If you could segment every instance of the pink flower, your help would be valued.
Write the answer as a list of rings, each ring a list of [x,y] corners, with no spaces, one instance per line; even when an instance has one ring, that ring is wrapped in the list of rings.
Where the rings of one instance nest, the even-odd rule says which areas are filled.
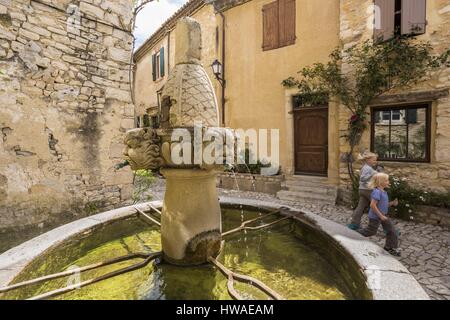
[[[359,120],[359,116],[357,114],[353,114],[350,119],[350,122],[353,123]]]

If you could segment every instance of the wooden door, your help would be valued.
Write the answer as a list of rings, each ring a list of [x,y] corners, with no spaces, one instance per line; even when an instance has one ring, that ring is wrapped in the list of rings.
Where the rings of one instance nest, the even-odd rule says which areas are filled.
[[[295,172],[297,174],[317,175],[326,176],[328,168],[328,107],[315,107],[313,108],[302,108],[294,109],[294,116]]]

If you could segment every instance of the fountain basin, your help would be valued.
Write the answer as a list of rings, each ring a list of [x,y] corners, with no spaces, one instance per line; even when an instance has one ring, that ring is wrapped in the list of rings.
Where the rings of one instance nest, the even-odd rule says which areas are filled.
[[[292,222],[259,231],[255,234],[243,232],[226,238],[226,244],[222,254],[224,262],[231,270],[258,278],[273,288],[279,282],[292,284],[286,288],[275,287],[286,299],[428,299],[426,293],[404,266],[394,258],[384,253],[383,249],[347,228],[308,212],[302,212],[286,206],[281,215],[293,215]],[[0,255],[0,287],[16,282],[63,270],[75,262],[81,266],[92,262],[106,252],[114,252],[115,248],[113,244],[122,241],[130,246],[130,251],[146,248],[151,251],[158,251],[159,231],[141,222],[136,222],[136,210],[132,207],[125,207],[79,220],[55,229],[31,240]],[[104,292],[115,293],[104,299],[229,299],[224,284],[225,279],[211,266],[203,266],[186,268],[166,265],[156,266],[150,265],[144,269],[116,277],[122,279],[120,293],[110,279],[103,284]],[[281,205],[256,201],[221,197],[221,206],[224,213],[224,232],[241,221],[238,213],[243,207],[247,219],[255,214],[280,209]],[[89,287],[68,294],[65,298],[78,299],[102,298],[96,292],[89,290],[82,295],[76,295]],[[323,273],[328,273],[327,278],[321,274],[307,274],[307,268],[313,261]],[[251,298],[264,299],[256,292],[243,284],[242,290]],[[11,291],[0,299],[25,298],[31,296]],[[162,202],[156,201],[137,206],[141,210],[148,210],[148,204],[161,209]],[[189,279],[202,279],[199,290],[191,290]],[[177,288],[178,295],[170,290],[170,283],[181,283]],[[64,249],[74,257],[62,262],[67,255],[61,255]],[[140,244],[136,243],[135,234],[141,235]],[[303,279],[296,284],[294,279],[303,275]],[[278,276],[271,284],[270,274]],[[255,252],[261,253],[259,258],[255,261]],[[309,287],[303,285],[306,281],[312,281]],[[262,272],[261,265],[269,272]],[[116,256],[125,254],[118,251]],[[188,296],[179,295],[184,291]],[[286,276],[281,281],[280,274]],[[264,251],[255,246],[262,246]],[[141,289],[128,288],[137,286]],[[374,268],[377,275],[374,279]]]

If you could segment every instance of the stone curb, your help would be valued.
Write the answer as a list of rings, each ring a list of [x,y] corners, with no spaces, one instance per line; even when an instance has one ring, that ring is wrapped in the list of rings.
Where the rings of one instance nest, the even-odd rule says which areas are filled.
[[[0,287],[6,286],[28,265],[39,256],[59,245],[66,240],[77,235],[90,230],[95,227],[111,221],[123,219],[135,215],[137,211],[132,208],[136,207],[142,210],[146,210],[149,204],[158,207],[162,207],[162,201],[155,201],[147,203],[134,205],[105,212],[77,220],[54,229],[30,240],[5,252],[0,255]]]

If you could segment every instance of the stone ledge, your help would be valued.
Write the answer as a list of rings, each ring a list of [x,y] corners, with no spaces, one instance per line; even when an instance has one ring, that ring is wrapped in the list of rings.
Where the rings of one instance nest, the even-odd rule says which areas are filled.
[[[448,97],[449,95],[449,89],[448,88],[444,89],[412,92],[396,94],[384,95],[377,98],[372,101],[371,106],[385,105],[394,104],[408,103],[429,102],[437,100],[441,98]]]
[[[438,225],[446,228],[450,228],[450,209],[437,207],[419,205],[414,215],[414,221],[429,224]]]
[[[147,205],[150,204],[158,208],[162,207],[162,201],[153,201],[153,202],[120,208],[102,213],[75,221],[54,229],[46,233],[32,239],[18,246],[11,249],[0,255],[0,287],[6,286],[25,268],[35,259],[49,250],[59,245],[68,239],[88,231],[96,227],[111,221],[123,219],[137,214],[134,206],[142,210],[148,210]]]
[[[284,208],[288,211],[301,213],[303,217],[313,222],[318,229],[326,235],[330,236],[340,247],[351,255],[362,271],[366,279],[366,284],[372,294],[374,300],[429,300],[429,297],[421,286],[410,273],[403,264],[396,259],[385,252],[382,248],[368,240],[356,232],[351,230],[344,226],[328,220],[308,211],[303,211],[280,204],[256,200],[221,197],[221,205],[240,205],[257,207],[271,210]],[[373,276],[374,265],[380,272],[380,286],[376,288],[370,288],[367,279]],[[304,224],[304,219],[297,219]]]
[[[235,175],[232,173],[223,173],[218,175],[217,180],[217,186],[220,188],[235,190],[246,191],[260,192],[274,195],[281,190],[282,186],[281,185],[284,180],[284,175],[272,176],[266,176],[250,174],[246,174],[238,173]]]

